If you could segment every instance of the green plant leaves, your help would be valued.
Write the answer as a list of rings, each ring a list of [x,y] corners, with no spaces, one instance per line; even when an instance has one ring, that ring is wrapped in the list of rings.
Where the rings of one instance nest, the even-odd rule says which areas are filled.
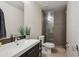
[[[24,28],[22,27],[20,27],[19,31],[20,35],[22,35],[23,37],[24,33]]]
[[[25,35],[30,35],[30,32],[31,28],[27,27],[25,29]]]
[[[21,26],[19,30],[20,35],[23,35],[21,36],[26,35],[30,35],[31,28],[26,26],[25,28]]]

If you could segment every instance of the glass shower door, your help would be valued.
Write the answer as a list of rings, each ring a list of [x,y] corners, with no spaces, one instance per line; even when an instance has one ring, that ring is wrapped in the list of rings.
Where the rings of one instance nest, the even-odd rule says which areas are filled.
[[[47,14],[46,19],[46,41],[51,42],[53,42],[53,38],[54,26],[54,14],[53,13],[49,11]]]

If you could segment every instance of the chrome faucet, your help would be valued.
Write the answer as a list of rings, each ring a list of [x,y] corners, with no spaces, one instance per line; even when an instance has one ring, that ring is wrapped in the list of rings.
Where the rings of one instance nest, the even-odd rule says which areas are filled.
[[[15,42],[17,42],[18,37],[19,36],[15,35]]]
[[[20,44],[16,41],[18,41],[18,37],[19,36],[15,35],[15,41],[16,45],[18,45]]]

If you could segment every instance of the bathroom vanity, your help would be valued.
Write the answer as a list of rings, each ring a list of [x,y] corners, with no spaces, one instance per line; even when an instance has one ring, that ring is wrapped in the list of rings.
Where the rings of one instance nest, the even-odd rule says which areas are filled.
[[[0,57],[36,57],[40,56],[41,50],[41,44],[40,40],[32,39],[26,40],[28,39],[23,39],[21,40],[16,41],[18,42],[13,42],[6,44],[5,44],[1,47],[0,48]]]

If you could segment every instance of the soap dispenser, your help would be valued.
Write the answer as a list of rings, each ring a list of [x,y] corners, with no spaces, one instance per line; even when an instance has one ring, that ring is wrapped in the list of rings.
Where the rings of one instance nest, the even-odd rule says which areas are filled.
[[[14,40],[13,35],[11,33],[10,38],[11,42],[15,41]]]
[[[1,48],[2,44],[0,41],[0,46]]]
[[[2,42],[0,40],[0,48],[2,46]]]

